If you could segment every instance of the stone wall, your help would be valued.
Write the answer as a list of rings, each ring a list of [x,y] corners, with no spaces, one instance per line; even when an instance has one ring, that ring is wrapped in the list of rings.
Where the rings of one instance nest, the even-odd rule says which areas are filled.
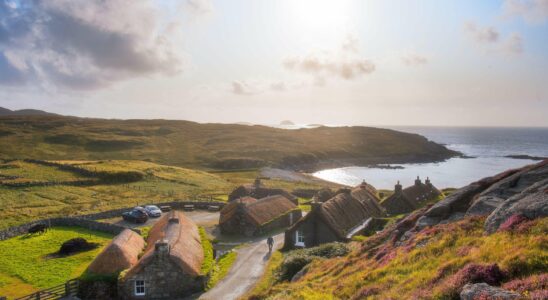
[[[64,217],[62,218],[53,218],[40,220],[12,227],[9,228],[0,232],[0,241],[14,237],[26,234],[28,233],[29,228],[37,224],[46,224],[49,226],[57,226],[80,227],[96,231],[104,232],[116,235],[127,228],[120,225],[99,222],[80,218],[70,217]],[[140,233],[140,229],[131,229],[139,233]]]
[[[113,234],[118,234],[126,228],[126,227],[119,225],[100,222],[95,220],[107,219],[120,216],[125,212],[130,211],[132,207],[111,210],[97,213],[58,218],[54,218],[39,220],[8,228],[4,230],[0,231],[0,241],[21,235],[27,234],[29,228],[37,224],[47,224],[51,226],[75,226],[97,231],[105,232]],[[227,203],[221,202],[206,202],[178,201],[172,201],[174,202],[154,203],[158,206],[169,206],[173,209],[182,209],[184,205],[192,204],[198,209],[207,209],[211,206],[218,206],[221,208]],[[139,229],[130,228],[139,233],[141,233]]]

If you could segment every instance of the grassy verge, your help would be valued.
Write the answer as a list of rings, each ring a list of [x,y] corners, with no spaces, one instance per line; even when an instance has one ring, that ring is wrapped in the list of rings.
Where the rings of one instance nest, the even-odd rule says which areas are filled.
[[[203,249],[204,255],[204,260],[201,267],[201,273],[205,275],[209,274],[212,270],[214,266],[215,262],[214,258],[213,257],[213,247],[210,241],[204,228],[203,227],[199,227],[199,231],[201,240],[201,244]]]
[[[237,252],[232,251],[227,253],[221,257],[219,259],[213,268],[211,274],[210,278],[207,284],[206,290],[213,288],[216,284],[226,276],[237,257]]]
[[[61,284],[72,278],[80,276],[94,258],[111,239],[113,235],[74,227],[55,227],[43,234],[30,236],[20,236],[0,242],[0,295],[11,297],[19,297],[42,289]],[[91,242],[98,243],[102,246],[90,251],[80,253],[66,257],[49,258],[48,255],[57,252],[63,242],[76,237],[81,237]]]

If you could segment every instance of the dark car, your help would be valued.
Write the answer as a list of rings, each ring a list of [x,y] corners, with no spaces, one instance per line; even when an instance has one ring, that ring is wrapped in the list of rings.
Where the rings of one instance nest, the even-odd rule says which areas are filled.
[[[146,210],[141,207],[137,207],[132,210],[128,212],[123,213],[122,216],[125,221],[127,221],[137,223],[146,223],[148,220],[148,216]]]

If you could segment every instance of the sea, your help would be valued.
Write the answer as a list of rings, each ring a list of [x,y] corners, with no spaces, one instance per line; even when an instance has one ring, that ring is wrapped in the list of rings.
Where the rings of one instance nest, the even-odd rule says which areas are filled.
[[[537,157],[548,157],[548,128],[508,128],[486,127],[387,127],[399,131],[419,134],[437,143],[442,144],[450,149],[459,151],[468,158],[455,157],[442,162],[428,163],[402,164],[390,165],[401,167],[397,169],[386,169],[357,166],[322,170],[314,173],[316,177],[329,181],[352,186],[356,185],[364,180],[379,189],[393,189],[396,182],[400,181],[403,186],[411,185],[417,176],[424,180],[428,177],[437,188],[458,188],[485,177],[494,175],[506,170],[520,167],[538,162],[538,160],[509,158],[508,155],[525,155]]]

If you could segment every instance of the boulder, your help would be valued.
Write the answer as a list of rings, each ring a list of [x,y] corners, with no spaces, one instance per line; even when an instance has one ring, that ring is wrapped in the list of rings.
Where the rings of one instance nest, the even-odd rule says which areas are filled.
[[[506,200],[489,215],[485,223],[485,231],[488,233],[492,233],[498,230],[501,225],[514,215],[521,215],[531,220],[540,217],[548,216],[548,178],[545,179],[534,184],[522,192]]]
[[[467,211],[466,215],[488,215],[501,205],[505,200],[521,193],[526,189],[538,182],[548,178],[548,165],[544,162],[538,164],[522,168],[520,171],[492,184],[489,188],[479,194]]]
[[[491,299],[495,300],[500,300],[523,299],[519,294],[497,287],[493,287],[485,283],[476,283],[474,284],[466,284],[463,288],[460,294],[460,300],[471,300],[484,299],[488,300]]]

